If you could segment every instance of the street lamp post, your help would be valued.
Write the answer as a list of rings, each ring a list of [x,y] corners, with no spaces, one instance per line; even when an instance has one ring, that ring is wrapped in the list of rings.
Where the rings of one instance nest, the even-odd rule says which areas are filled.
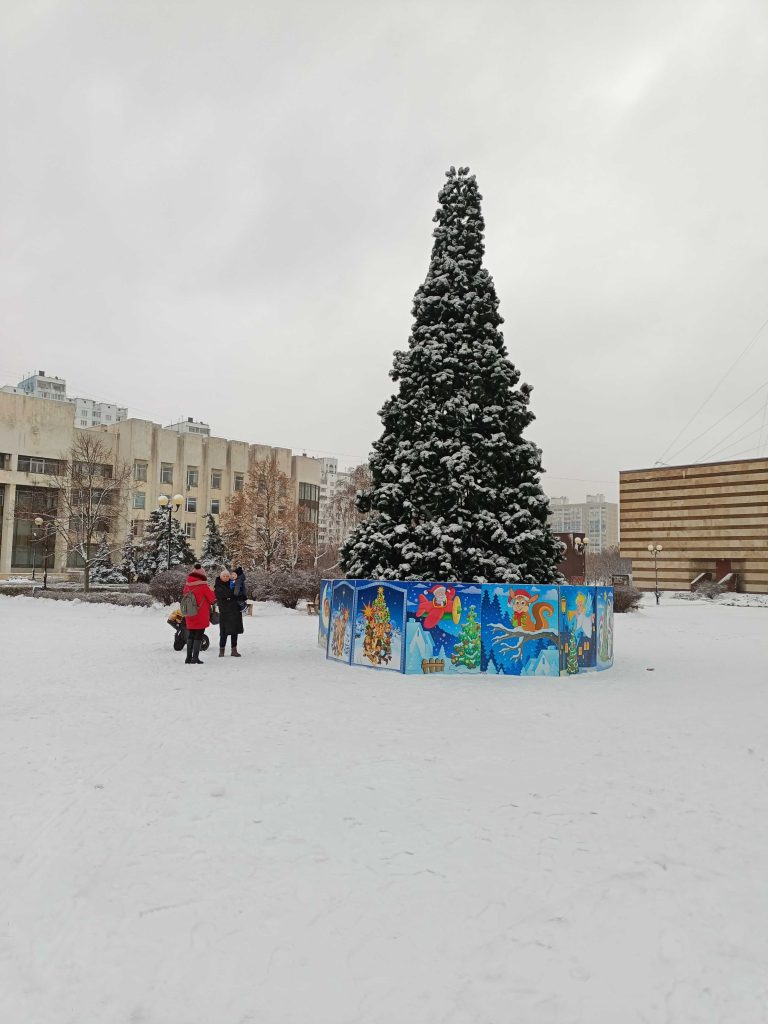
[[[167,529],[168,533],[167,548],[167,568],[170,569],[171,565],[171,551],[172,543],[171,522],[173,513],[179,510],[184,500],[182,494],[176,494],[171,498],[162,493],[158,498],[158,504],[162,510],[167,511],[168,519]]]
[[[587,574],[587,562],[586,558],[589,544],[589,538],[585,536],[586,537],[576,537],[574,541],[574,547],[577,553],[578,554],[583,555],[584,561],[584,583],[588,583]]]
[[[649,544],[647,548],[653,560],[655,575],[655,594],[656,604],[659,605],[660,599],[658,572],[658,557],[664,548],[659,544]]]
[[[43,559],[43,567],[44,571],[43,582],[43,589],[47,591],[47,576],[49,556],[49,542],[52,530],[51,523],[39,516],[35,518],[34,522],[39,531],[42,527]]]
[[[38,534],[34,529],[32,532],[32,581],[35,581],[36,557],[36,545],[38,541]],[[42,523],[42,519],[38,516],[34,521],[35,525],[39,527]]]

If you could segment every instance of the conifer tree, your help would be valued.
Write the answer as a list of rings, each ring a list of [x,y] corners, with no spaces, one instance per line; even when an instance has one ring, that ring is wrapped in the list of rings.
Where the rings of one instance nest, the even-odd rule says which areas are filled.
[[[137,578],[137,562],[139,558],[139,552],[134,543],[132,534],[128,532],[124,541],[121,554],[121,561],[119,569],[124,582],[129,583],[135,582]]]
[[[140,550],[137,568],[139,579],[148,582],[159,572],[176,565],[190,565],[194,563],[195,557],[178,520],[171,515],[170,521],[171,539],[170,564],[168,554],[168,513],[161,509],[154,509],[147,520]]]
[[[101,540],[96,554],[90,566],[90,582],[96,584],[122,583],[124,580],[119,568],[114,567],[111,558],[110,549],[105,536]]]
[[[206,518],[206,534],[202,547],[200,561],[206,570],[220,569],[229,563],[230,556],[215,518],[209,513]]]
[[[391,375],[399,390],[380,411],[384,429],[371,458],[372,487],[360,496],[359,508],[370,515],[357,526],[344,548],[341,562],[350,577],[382,579],[547,583],[557,581],[561,547],[547,524],[548,502],[540,485],[541,451],[522,435],[534,418],[529,406],[531,390],[507,356],[493,280],[483,265],[484,227],[476,178],[465,168],[451,168],[440,194],[430,267],[423,285],[416,292],[413,308],[414,322],[407,351],[396,352]]]

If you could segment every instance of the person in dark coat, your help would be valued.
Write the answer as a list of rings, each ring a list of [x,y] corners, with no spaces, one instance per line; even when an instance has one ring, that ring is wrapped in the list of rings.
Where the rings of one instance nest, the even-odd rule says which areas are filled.
[[[244,632],[242,614],[239,605],[239,599],[230,583],[231,577],[227,570],[223,570],[215,582],[214,591],[219,610],[220,618],[219,626],[220,632],[219,657],[225,657],[226,640],[229,635],[231,646],[231,657],[241,657],[237,648],[238,636]]]
[[[235,568],[235,574],[234,578],[231,582],[236,598],[237,596],[239,607],[241,612],[245,612],[247,605],[247,593],[246,578],[242,567]]]
[[[203,664],[199,657],[200,647],[205,630],[210,624],[210,609],[216,598],[208,583],[206,574],[202,568],[195,567],[190,573],[183,589],[183,594],[192,593],[198,606],[198,613],[193,616],[187,616],[185,621],[188,632],[186,664]]]

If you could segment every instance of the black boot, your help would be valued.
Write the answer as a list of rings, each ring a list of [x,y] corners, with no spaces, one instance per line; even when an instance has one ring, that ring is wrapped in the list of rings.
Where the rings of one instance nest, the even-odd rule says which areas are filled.
[[[203,664],[199,657],[200,650],[203,633],[203,630],[195,630],[192,653],[192,664]]]
[[[188,631],[188,635],[186,645],[186,653],[185,664],[191,664],[193,659],[193,647],[194,639],[192,633]]]

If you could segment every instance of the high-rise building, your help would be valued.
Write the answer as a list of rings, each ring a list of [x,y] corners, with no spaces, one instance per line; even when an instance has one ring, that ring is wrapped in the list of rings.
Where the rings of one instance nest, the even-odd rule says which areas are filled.
[[[550,497],[550,507],[549,522],[554,532],[583,534],[589,543],[589,551],[598,552],[618,545],[618,504],[606,501],[605,494],[586,495],[586,501],[582,503],[571,503],[567,497]]]
[[[354,484],[351,471],[339,470],[337,458],[328,457],[320,459],[320,499],[319,544],[329,547],[340,547],[346,540],[355,523],[352,514],[352,501]]]
[[[67,396],[66,379],[47,375],[43,369],[30,374],[15,386],[5,386],[0,388],[0,392],[25,395],[30,397],[51,400],[75,405],[75,427],[86,428],[121,422],[127,418],[127,408],[86,398]]]

